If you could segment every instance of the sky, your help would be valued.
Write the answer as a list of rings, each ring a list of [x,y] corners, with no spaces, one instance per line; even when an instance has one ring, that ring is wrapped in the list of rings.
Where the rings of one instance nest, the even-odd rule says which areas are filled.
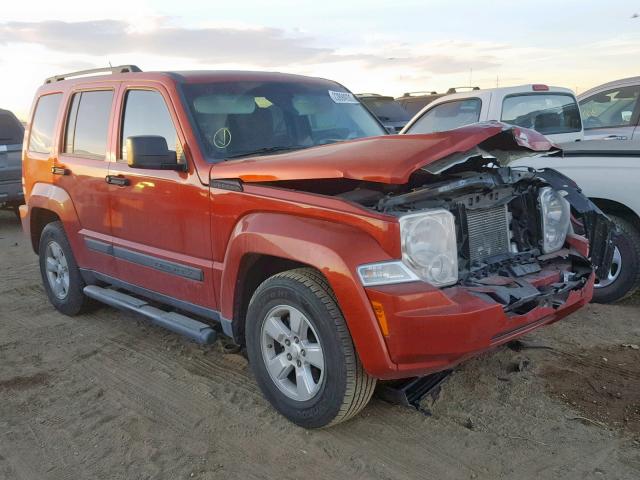
[[[0,91],[0,108],[10,109],[25,121],[35,92],[46,77],[70,71],[120,64],[135,64],[144,70],[239,69],[288,72],[334,79],[356,93],[369,92],[398,96],[407,91],[444,91],[450,87],[474,85],[483,88],[538,83],[567,87],[579,92],[610,80],[640,75],[640,16],[640,1],[597,0],[567,1],[457,1],[297,0],[244,1],[188,0],[111,0],[103,2],[23,0],[3,3],[0,24],[0,69],[3,73]]]

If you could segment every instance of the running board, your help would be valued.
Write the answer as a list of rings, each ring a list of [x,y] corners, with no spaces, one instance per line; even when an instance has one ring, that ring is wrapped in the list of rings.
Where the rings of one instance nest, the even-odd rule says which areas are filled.
[[[215,342],[217,337],[217,332],[209,325],[180,314],[173,312],[167,312],[153,306],[146,301],[111,289],[91,285],[84,288],[84,294],[89,297],[116,308],[126,310],[140,314],[146,317],[153,323],[189,338],[201,344],[210,344]]]

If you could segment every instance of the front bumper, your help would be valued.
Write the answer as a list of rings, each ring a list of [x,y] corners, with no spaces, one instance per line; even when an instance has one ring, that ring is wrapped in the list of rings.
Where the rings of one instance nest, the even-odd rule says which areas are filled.
[[[467,359],[516,338],[541,326],[555,322],[585,305],[591,300],[595,275],[591,273],[586,275],[582,284],[560,292],[556,295],[540,294],[540,304],[529,309],[509,309],[473,288],[461,286],[438,289],[421,282],[373,287],[365,290],[371,303],[377,302],[383,308],[389,332],[385,339],[391,361],[396,364],[398,370],[376,373],[377,378],[390,379],[425,375],[450,368]],[[543,291],[547,291],[551,285],[561,285],[563,277],[571,268],[570,264],[560,261],[547,266],[540,272],[518,278]]]

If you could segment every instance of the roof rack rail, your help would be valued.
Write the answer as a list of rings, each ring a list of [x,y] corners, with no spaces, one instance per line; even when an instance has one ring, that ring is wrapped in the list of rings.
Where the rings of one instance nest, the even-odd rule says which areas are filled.
[[[464,90],[473,91],[477,91],[481,89],[477,86],[461,86],[459,87],[453,87],[448,89],[446,93],[449,94],[460,93],[459,90],[466,89]]]
[[[115,74],[119,73],[138,72],[143,71],[135,65],[119,65],[121,66],[98,68],[85,70],[67,73],[50,77],[45,80],[45,84],[61,81],[73,77],[98,73],[107,73]]]
[[[439,94],[435,91],[413,91],[411,92],[404,92],[402,96],[405,97],[420,96],[431,95],[435,95]]]

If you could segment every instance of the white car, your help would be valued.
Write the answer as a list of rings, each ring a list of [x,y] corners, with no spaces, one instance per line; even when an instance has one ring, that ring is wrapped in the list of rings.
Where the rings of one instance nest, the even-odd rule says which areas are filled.
[[[615,222],[620,232],[616,239],[613,263],[607,278],[598,279],[594,293],[594,302],[607,303],[621,299],[634,293],[640,285],[640,196],[638,190],[640,175],[640,144],[630,141],[590,140],[562,145],[564,155],[532,157],[511,162],[510,166],[528,166],[538,169],[548,167],[559,171],[576,182],[590,199]]]
[[[578,96],[585,132],[585,140],[592,139],[619,140],[633,140],[636,144],[640,143],[640,83],[640,76],[610,82],[593,88]]]
[[[494,120],[533,129],[545,135],[554,143],[563,143],[583,139],[583,130],[579,107],[575,95],[570,89],[539,84],[532,84],[511,87],[475,90],[443,96],[430,103],[411,119],[400,133],[413,134],[430,133],[454,129],[471,123]]]

